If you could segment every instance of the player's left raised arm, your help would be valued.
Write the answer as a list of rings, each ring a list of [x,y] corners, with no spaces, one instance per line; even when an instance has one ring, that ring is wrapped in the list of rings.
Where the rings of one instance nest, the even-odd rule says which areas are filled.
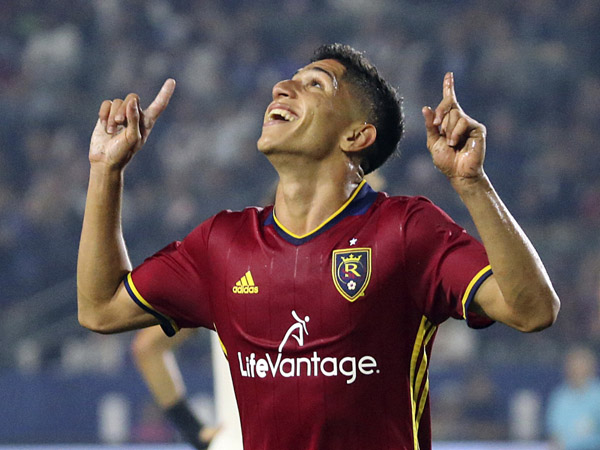
[[[444,80],[442,101],[435,111],[425,107],[423,111],[427,133],[427,144],[436,165],[447,177],[469,211],[483,242],[494,274],[479,288],[471,307],[498,321],[525,332],[537,331],[552,325],[556,319],[560,306],[560,302],[542,262],[530,241],[497,194],[483,168],[486,130],[484,126],[468,116],[458,104],[454,90],[454,80],[451,74],[447,74]]]

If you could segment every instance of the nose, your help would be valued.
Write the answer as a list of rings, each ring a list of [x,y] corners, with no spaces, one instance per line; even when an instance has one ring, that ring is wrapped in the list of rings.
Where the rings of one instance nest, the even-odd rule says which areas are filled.
[[[294,80],[283,80],[277,83],[273,88],[272,95],[274,100],[280,97],[287,97],[296,98],[296,88]]]

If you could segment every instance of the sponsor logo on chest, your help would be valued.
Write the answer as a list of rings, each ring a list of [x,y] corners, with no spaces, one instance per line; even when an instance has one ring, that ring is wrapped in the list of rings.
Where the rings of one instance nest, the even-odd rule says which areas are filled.
[[[284,357],[284,350],[289,347],[290,340],[293,339],[298,347],[303,347],[305,343],[305,338],[308,334],[308,324],[310,320],[309,316],[299,317],[295,310],[290,313],[295,321],[287,330],[279,346],[277,355],[266,353],[260,356],[253,352],[248,355],[238,352],[238,360],[241,377],[256,378],[265,378],[270,377],[274,378],[315,377],[321,376],[328,377],[345,377],[346,384],[353,384],[359,376],[367,376],[380,373],[376,359],[372,356],[366,355],[360,357],[354,356],[347,356],[343,357],[329,356],[324,357],[314,350],[310,356],[298,357]],[[290,345],[294,345],[292,340]]]

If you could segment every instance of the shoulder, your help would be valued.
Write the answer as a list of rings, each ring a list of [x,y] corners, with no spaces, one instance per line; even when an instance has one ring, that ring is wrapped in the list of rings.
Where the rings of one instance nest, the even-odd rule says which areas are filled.
[[[273,206],[264,207],[251,206],[238,211],[224,210],[212,217],[206,225],[208,233],[212,235],[216,233],[223,234],[239,233],[242,229],[247,230],[258,230],[269,216]]]
[[[451,220],[447,214],[442,209],[436,205],[428,198],[421,196],[390,196],[386,193],[381,192],[376,202],[378,209],[385,214],[393,215],[397,218],[401,218],[403,222],[420,218],[429,221],[436,221],[440,220],[444,221]]]
[[[378,197],[376,201],[379,205],[386,207],[401,208],[430,207],[435,207],[432,201],[426,197],[422,196],[414,196],[392,195],[382,191],[383,192],[378,192]]]
[[[212,228],[216,226],[221,226],[243,222],[249,220],[262,219],[268,215],[272,208],[272,206],[266,207],[250,206],[240,210],[223,210],[201,223],[196,229],[201,228]]]
[[[206,244],[211,237],[215,235],[225,235],[237,233],[240,229],[252,227],[253,223],[257,228],[263,222],[270,212],[273,207],[248,207],[238,211],[224,210],[218,213],[204,221],[199,225],[184,239],[184,243],[191,244],[203,243]]]
[[[224,210],[215,215],[212,219],[212,226],[221,226],[234,225],[251,221],[263,222],[270,213],[272,206],[264,207],[250,206],[238,211],[228,210]]]

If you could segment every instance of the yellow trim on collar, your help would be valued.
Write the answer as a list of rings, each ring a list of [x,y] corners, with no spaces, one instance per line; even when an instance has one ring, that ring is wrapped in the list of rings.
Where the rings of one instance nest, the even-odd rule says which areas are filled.
[[[354,199],[366,183],[366,180],[363,179],[361,182],[346,202],[335,212],[315,229],[303,235],[297,235],[288,230],[285,226],[280,223],[275,214],[275,210],[273,208],[273,218],[276,224],[287,234],[294,238],[298,239],[302,239],[316,232],[322,228],[342,212]]]

